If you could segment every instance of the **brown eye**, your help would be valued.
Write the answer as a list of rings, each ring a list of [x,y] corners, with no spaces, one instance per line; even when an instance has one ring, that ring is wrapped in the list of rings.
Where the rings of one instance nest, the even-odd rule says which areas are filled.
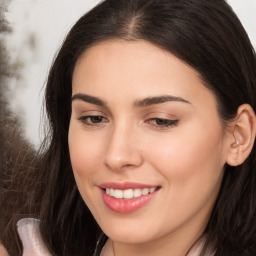
[[[103,118],[102,116],[92,116],[88,117],[89,120],[87,121],[90,121],[92,123],[98,123],[102,122]]]
[[[83,116],[77,119],[79,120],[84,124],[90,126],[97,125],[102,123],[106,123],[107,121],[107,119],[105,117],[97,115],[92,115],[88,116]]]
[[[167,127],[177,125],[178,121],[178,120],[165,119],[161,118],[152,118],[147,121],[147,122],[152,124],[153,125]]]

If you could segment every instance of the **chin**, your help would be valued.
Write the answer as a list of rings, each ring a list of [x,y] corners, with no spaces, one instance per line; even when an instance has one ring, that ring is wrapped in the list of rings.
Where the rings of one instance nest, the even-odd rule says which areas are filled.
[[[149,234],[142,233],[138,234],[134,234],[136,233],[136,231],[132,233],[120,233],[110,234],[109,238],[114,241],[117,242],[121,243],[134,244],[143,244],[148,242],[154,239],[152,238],[154,237],[150,237],[146,236]]]
[[[145,243],[154,239],[154,236],[152,231],[152,227],[150,228],[146,228],[146,225],[143,224],[139,225],[133,224],[135,223],[129,224],[120,223],[118,224],[114,224],[110,226],[103,228],[104,233],[112,240],[118,242],[122,243],[137,244],[141,244]]]

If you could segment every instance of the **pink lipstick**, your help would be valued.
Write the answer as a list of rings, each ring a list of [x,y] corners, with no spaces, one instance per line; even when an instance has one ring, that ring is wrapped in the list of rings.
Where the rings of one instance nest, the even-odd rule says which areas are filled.
[[[113,211],[121,213],[130,213],[140,208],[151,200],[157,193],[160,187],[156,185],[151,185],[136,183],[126,182],[128,183],[121,183],[110,182],[99,185],[100,189],[101,187],[103,200],[107,207]]]

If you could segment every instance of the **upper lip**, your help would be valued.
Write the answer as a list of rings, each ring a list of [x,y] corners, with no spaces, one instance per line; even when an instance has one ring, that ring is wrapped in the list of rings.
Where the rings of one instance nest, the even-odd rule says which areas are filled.
[[[99,185],[99,187],[103,189],[109,188],[116,189],[124,190],[129,189],[133,189],[140,188],[138,189],[148,188],[152,188],[159,187],[158,185],[154,185],[138,183],[134,182],[125,182],[121,183],[115,182],[106,182]]]

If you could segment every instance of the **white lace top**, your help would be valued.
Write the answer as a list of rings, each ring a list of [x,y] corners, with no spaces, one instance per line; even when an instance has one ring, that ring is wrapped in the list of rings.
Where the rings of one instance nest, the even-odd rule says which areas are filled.
[[[22,219],[17,222],[17,227],[19,235],[23,245],[23,255],[21,256],[52,256],[49,252],[44,243],[39,230],[39,225],[40,221],[36,219],[30,218],[25,218],[27,219]],[[204,244],[204,239],[202,239],[197,243],[196,243],[187,255],[188,256],[199,256],[200,253]],[[109,238],[108,240],[103,248],[103,249],[100,256],[114,256],[112,242]],[[210,249],[209,249],[205,255],[206,256],[212,256],[214,255],[214,251]]]

